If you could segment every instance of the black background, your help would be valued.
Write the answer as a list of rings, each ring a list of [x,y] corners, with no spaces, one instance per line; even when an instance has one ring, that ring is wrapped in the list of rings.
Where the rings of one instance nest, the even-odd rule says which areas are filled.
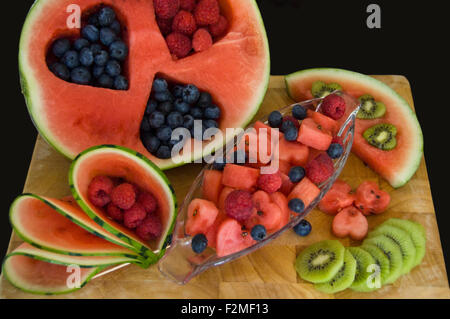
[[[406,76],[411,84],[417,114],[423,130],[425,141],[425,154],[444,252],[448,267],[450,255],[450,233],[447,229],[450,225],[450,211],[448,203],[448,177],[449,139],[447,129],[449,101],[448,83],[442,79],[448,70],[448,48],[444,45],[448,40],[448,22],[443,5],[444,1],[377,1],[345,0],[337,1],[293,0],[260,0],[259,4],[268,34],[271,50],[272,74],[278,75],[313,67],[335,67],[348,69],[368,74],[398,74]],[[0,79],[1,84],[1,151],[2,169],[0,183],[2,191],[0,226],[0,258],[6,251],[11,231],[8,220],[9,205],[22,190],[37,133],[28,115],[20,90],[17,63],[18,42],[22,25],[32,0],[20,0],[4,5],[2,24]],[[382,29],[368,29],[366,25],[366,7],[371,3],[380,4],[382,12]]]

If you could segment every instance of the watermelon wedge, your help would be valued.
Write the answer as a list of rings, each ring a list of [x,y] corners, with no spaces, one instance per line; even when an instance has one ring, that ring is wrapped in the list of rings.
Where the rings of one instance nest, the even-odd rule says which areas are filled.
[[[156,262],[165,252],[164,244],[168,235],[172,232],[176,218],[177,203],[174,190],[164,173],[154,164],[143,155],[129,149],[118,146],[105,145],[94,147],[83,152],[72,163],[69,174],[69,182],[73,196],[78,204],[89,217],[102,228],[119,238],[130,246],[132,250],[144,257],[150,263]],[[141,239],[131,230],[109,218],[104,210],[93,205],[88,198],[88,187],[92,179],[99,175],[121,178],[154,195],[158,202],[158,214],[162,222],[162,234],[159,239],[147,242]]]
[[[66,10],[73,0],[37,0],[30,10],[22,30],[19,48],[19,64],[22,88],[29,112],[41,135],[57,150],[71,159],[87,148],[104,144],[116,144],[136,150],[152,160],[160,168],[167,169],[190,162],[223,146],[226,140],[217,138],[203,144],[203,152],[183,152],[183,161],[163,160],[151,155],[142,144],[139,133],[140,125],[152,87],[153,80],[157,74],[178,83],[193,84],[203,91],[209,92],[222,111],[220,129],[245,127],[257,112],[266,92],[270,74],[269,49],[265,29],[255,0],[220,1],[221,11],[229,22],[228,32],[208,49],[178,60],[173,59],[156,21],[153,1],[77,0],[76,3],[84,14],[100,3],[112,6],[126,30],[125,39],[130,49],[125,66],[130,88],[124,92],[85,85],[79,85],[61,80],[52,73],[46,63],[47,51],[56,38],[79,36],[79,29],[68,29],[67,22],[69,15]]]
[[[355,72],[340,69],[327,68],[309,69],[287,75],[285,79],[288,92],[292,99],[298,102],[312,98],[311,88],[314,82],[321,81],[327,83],[338,83],[344,91],[357,98],[365,94],[370,94],[377,101],[384,103],[386,107],[386,112],[383,117],[369,120],[361,119],[356,120],[355,134],[352,151],[362,160],[391,184],[395,188],[405,185],[415,173],[420,163],[423,153],[423,137],[421,128],[416,116],[410,105],[398,94],[388,86],[372,77]],[[397,145],[393,150],[385,151],[372,146],[364,139],[363,134],[366,129],[381,123],[394,124],[397,129]]]

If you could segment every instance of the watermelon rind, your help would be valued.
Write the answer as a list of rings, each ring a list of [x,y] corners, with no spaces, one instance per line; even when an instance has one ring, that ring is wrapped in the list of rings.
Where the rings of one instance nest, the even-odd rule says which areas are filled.
[[[370,76],[356,72],[337,68],[314,68],[299,71],[286,75],[285,80],[287,90],[290,97],[295,100],[291,89],[294,83],[310,76],[331,75],[337,77],[341,77],[355,81],[359,81],[394,98],[398,102],[397,104],[405,115],[408,121],[414,124],[415,145],[413,147],[413,151],[406,165],[403,166],[401,170],[396,173],[395,177],[388,181],[392,187],[397,188],[404,186],[412,177],[419,167],[423,154],[423,135],[421,127],[416,115],[411,107],[406,100],[390,87],[384,83]]]
[[[58,254],[78,256],[119,256],[135,260],[137,262],[141,262],[142,258],[140,255],[133,251],[131,246],[123,242],[108,232],[100,228],[94,229],[77,220],[75,216],[53,204],[45,198],[34,194],[23,194],[16,198],[11,205],[9,215],[10,222],[16,234],[24,241],[37,248]],[[93,253],[80,252],[76,252],[76,248],[70,252],[54,248],[51,243],[47,243],[39,241],[27,234],[26,230],[21,227],[19,222],[16,218],[16,206],[22,201],[30,198],[39,200],[54,209],[58,213],[69,219],[74,223],[89,232],[99,237],[121,246],[125,248],[129,249],[129,253],[114,252],[101,252],[101,251]]]
[[[29,49],[27,46],[28,38],[33,36],[33,26],[42,10],[45,10],[45,5],[51,2],[48,0],[36,0],[29,11],[23,26],[19,43],[19,57],[18,55],[20,82],[21,86],[29,114],[35,126],[44,140],[57,151],[66,157],[72,160],[78,155],[62,144],[49,128],[39,111],[40,109],[39,104],[42,100],[40,96],[39,84],[34,75],[33,69],[29,64],[27,60],[27,54]],[[237,126],[243,128],[249,124],[258,111],[262,103],[269,85],[270,75],[270,55],[269,44],[265,27],[257,2],[254,0],[247,0],[252,3],[258,24],[258,28],[264,43],[266,58],[266,65],[264,69],[264,75],[261,81],[261,85],[254,91],[260,91],[255,95],[255,101],[247,103],[253,106],[252,110],[244,120]],[[232,137],[227,135],[228,139],[216,139],[204,147],[201,152],[193,152],[183,157],[182,161],[176,162],[171,159],[162,159],[154,158],[153,161],[161,170],[166,170],[182,166],[200,159],[222,148],[230,141]]]
[[[143,256],[148,264],[152,264],[156,262],[161,258],[165,251],[164,244],[167,238],[173,231],[176,221],[178,205],[174,189],[165,174],[150,160],[140,153],[124,147],[115,145],[102,145],[93,147],[84,151],[78,155],[72,163],[69,172],[69,183],[73,196],[78,204],[86,213],[90,217],[99,225],[106,230],[129,244],[135,252]],[[158,180],[166,195],[166,199],[169,200],[170,214],[170,219],[165,230],[163,232],[157,246],[155,252],[148,246],[124,233],[109,223],[109,220],[100,218],[82,198],[76,179],[78,166],[86,159],[92,156],[100,156],[104,153],[115,153],[139,164]]]
[[[35,294],[40,295],[45,295],[49,296],[56,295],[66,294],[74,292],[82,288],[96,275],[108,267],[93,267],[89,268],[90,272],[84,277],[81,283],[80,287],[70,288],[66,286],[56,287],[51,287],[49,286],[47,290],[37,290],[33,289],[25,282],[20,278],[16,278],[13,274],[13,270],[10,271],[8,261],[18,255],[13,253],[6,256],[3,262],[2,267],[2,273],[7,280],[15,287],[27,293]]]

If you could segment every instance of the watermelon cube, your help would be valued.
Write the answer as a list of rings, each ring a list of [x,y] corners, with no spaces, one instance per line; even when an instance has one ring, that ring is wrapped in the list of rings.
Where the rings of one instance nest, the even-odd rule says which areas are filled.
[[[304,177],[292,190],[288,197],[288,201],[289,201],[294,198],[298,198],[302,200],[306,208],[319,194],[321,190],[310,180],[306,177]]]
[[[226,164],[223,172],[222,181],[223,185],[233,188],[238,189],[251,191],[256,189],[257,185],[258,178],[260,173],[259,169],[233,164]]]
[[[330,132],[317,123],[311,118],[307,118],[303,120],[299,130],[297,141],[303,144],[311,147],[318,150],[327,150],[331,144],[332,140],[332,136]]]
[[[278,159],[282,161],[289,162],[293,166],[302,166],[306,165],[309,155],[309,149],[307,146],[297,142],[291,142],[284,140],[286,139],[281,139],[279,143]]]
[[[222,172],[215,170],[205,170],[204,174],[202,186],[202,192],[203,198],[212,202],[217,205],[219,197],[223,187],[222,182]]]
[[[332,135],[336,135],[337,134],[339,129],[339,125],[338,122],[331,118],[321,113],[310,110],[307,111],[307,116],[312,119],[319,125],[327,131],[331,133]]]

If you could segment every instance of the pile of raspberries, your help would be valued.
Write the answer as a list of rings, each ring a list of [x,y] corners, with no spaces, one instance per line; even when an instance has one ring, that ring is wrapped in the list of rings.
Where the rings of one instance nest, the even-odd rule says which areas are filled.
[[[206,50],[212,46],[213,42],[225,34],[228,28],[228,20],[221,14],[218,0],[154,0],[154,5],[157,22],[161,32],[165,38],[169,49],[174,58],[179,59],[183,58],[189,55],[192,51],[199,52]]]

